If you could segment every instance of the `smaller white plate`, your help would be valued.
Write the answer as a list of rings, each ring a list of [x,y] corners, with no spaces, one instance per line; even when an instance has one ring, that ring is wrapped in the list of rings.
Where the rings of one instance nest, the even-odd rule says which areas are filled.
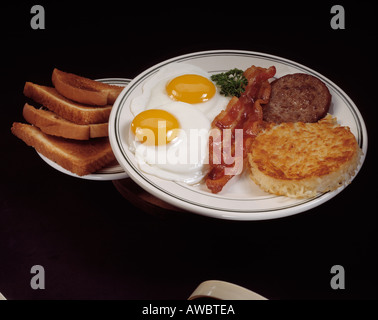
[[[127,173],[123,170],[119,164],[112,166],[106,167],[92,174],[87,175],[83,176],[80,176],[65,169],[53,161],[49,159],[43,155],[37,152],[40,157],[48,164],[55,169],[61,172],[71,176],[83,179],[90,180],[106,181],[111,180],[116,180],[123,179],[128,177]]]
[[[120,165],[118,164],[106,167],[92,174],[87,175],[83,176],[80,176],[65,169],[53,161],[44,156],[38,152],[37,152],[40,157],[49,165],[55,169],[65,174],[75,177],[88,180],[106,181],[123,179],[128,177],[128,175]],[[104,78],[95,80],[98,81],[109,84],[114,85],[122,86],[126,87],[131,81],[131,79],[119,78]]]

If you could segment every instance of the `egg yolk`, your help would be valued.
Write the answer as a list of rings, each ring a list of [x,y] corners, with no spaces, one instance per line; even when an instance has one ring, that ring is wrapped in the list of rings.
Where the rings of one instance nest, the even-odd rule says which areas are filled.
[[[209,100],[215,95],[216,89],[213,83],[208,79],[202,76],[193,74],[184,74],[186,75],[179,76],[171,80],[166,86],[166,90],[171,99],[192,104],[200,103],[205,102]]]
[[[178,120],[170,113],[166,111],[157,109],[149,109],[151,110],[146,110],[138,114],[133,120],[131,124],[131,129],[134,134],[139,141],[148,145],[155,145],[155,146],[167,144],[177,137],[180,127]]]

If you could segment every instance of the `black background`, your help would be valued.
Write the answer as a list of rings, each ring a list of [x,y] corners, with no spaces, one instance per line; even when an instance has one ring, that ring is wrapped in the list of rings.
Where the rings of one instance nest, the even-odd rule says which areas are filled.
[[[186,299],[201,281],[215,279],[229,281],[246,287],[272,299],[377,299],[377,215],[376,132],[376,26],[372,3],[367,2],[343,3],[346,13],[346,30],[333,30],[330,25],[332,3],[286,2],[279,5],[269,2],[263,4],[228,2],[133,3],[108,2],[102,4],[66,2],[55,4],[40,2],[46,13],[46,30],[32,30],[30,26],[30,9],[36,2],[3,5],[1,24],[1,136],[0,291],[9,299]],[[116,77],[131,78],[160,61],[182,54],[211,49],[237,49],[264,52],[293,60],[316,70],[340,86],[354,101],[365,119],[369,136],[369,150],[364,166],[352,184],[336,197],[317,208],[291,217],[271,221],[249,222],[222,221],[195,215],[179,213],[164,217],[148,214],[129,204],[117,191],[111,182],[86,181],[62,174],[45,164],[34,151],[9,133],[13,121],[22,121],[22,106],[26,102],[22,92],[25,80],[50,86],[53,67],[92,78]],[[33,290],[30,286],[32,265],[43,265],[46,273],[46,290]],[[332,266],[338,264],[345,268],[345,290],[333,290],[330,285]]]

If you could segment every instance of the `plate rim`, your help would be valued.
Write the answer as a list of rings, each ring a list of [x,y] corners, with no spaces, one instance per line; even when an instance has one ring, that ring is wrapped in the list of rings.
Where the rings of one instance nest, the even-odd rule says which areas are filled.
[[[297,62],[282,57],[260,52],[241,50],[226,49],[224,50],[213,50],[193,52],[167,59],[148,68],[135,77],[121,93],[114,104],[109,120],[109,139],[114,153],[119,163],[128,174],[130,178],[145,190],[155,196],[175,206],[194,213],[220,219],[249,221],[258,220],[267,220],[285,217],[307,211],[328,201],[344,190],[347,186],[341,187],[334,191],[321,194],[314,198],[308,199],[287,208],[282,208],[259,211],[231,211],[227,209],[223,210],[206,207],[197,203],[189,202],[183,198],[166,191],[147,180],[138,170],[133,169],[133,165],[128,165],[134,170],[129,172],[128,168],[122,161],[128,162],[127,158],[119,148],[121,141],[118,141],[117,131],[118,127],[116,121],[120,114],[123,100],[127,99],[127,93],[132,91],[147,75],[155,73],[162,67],[168,64],[176,62],[183,62],[197,58],[202,58],[206,56],[245,56],[264,59],[284,64],[314,75],[320,78],[338,94],[349,108],[356,122],[358,129],[358,135],[357,140],[364,154],[361,158],[360,164],[352,180],[357,176],[363,164],[366,157],[368,142],[367,130],[363,117],[352,99],[338,86],[326,77],[314,70]]]
[[[94,173],[82,176],[80,176],[62,167],[61,166],[40,153],[36,150],[35,150],[40,157],[50,166],[56,170],[67,175],[77,178],[86,180],[99,181],[107,181],[118,180],[128,178],[128,174],[120,164],[120,166],[123,170],[123,172],[107,173]],[[126,84],[125,87],[133,80],[129,78],[101,78],[99,79],[95,79],[95,81],[99,81],[105,83],[117,85],[116,84]]]

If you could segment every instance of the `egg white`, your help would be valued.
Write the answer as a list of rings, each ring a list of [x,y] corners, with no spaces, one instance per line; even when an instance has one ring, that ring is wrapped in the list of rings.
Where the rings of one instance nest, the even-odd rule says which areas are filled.
[[[209,119],[201,112],[192,108],[192,105],[181,102],[171,102],[171,103],[154,108],[164,110],[174,115],[179,122],[180,128],[179,135],[172,141],[166,145],[154,146],[144,144],[136,140],[135,136],[131,131],[129,134],[129,146],[131,151],[135,153],[135,158],[141,171],[163,179],[187,183],[188,184],[195,184],[201,181],[205,175],[208,169],[208,134],[211,124]]]

